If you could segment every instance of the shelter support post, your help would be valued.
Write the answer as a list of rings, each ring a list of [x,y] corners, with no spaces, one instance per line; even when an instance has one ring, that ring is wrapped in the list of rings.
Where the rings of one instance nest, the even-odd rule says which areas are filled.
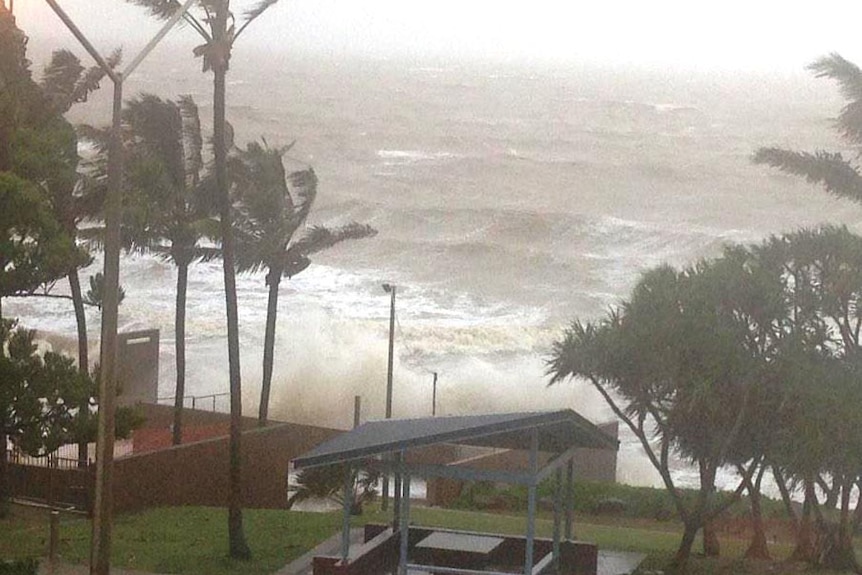
[[[555,472],[555,479],[554,502],[553,507],[554,511],[553,526],[553,559],[555,572],[559,572],[560,566],[560,551],[561,529],[562,502],[563,484],[562,470],[557,468]]]
[[[342,529],[341,552],[342,563],[346,565],[349,557],[350,539],[350,526],[351,506],[353,498],[353,485],[352,470],[349,465],[345,467],[343,490],[343,520]]]
[[[531,443],[529,455],[529,471],[532,477],[531,481],[528,488],[528,506],[527,529],[525,547],[525,562],[524,571],[525,575],[531,575],[534,562],[535,517],[536,511],[537,487],[537,482],[536,477],[538,473],[538,449],[539,437],[537,427],[530,430],[531,436]]]
[[[565,486],[565,536],[566,540],[574,540],[573,529],[573,516],[574,508],[573,491],[574,469],[574,460],[570,460],[567,465],[566,481]]]
[[[393,531],[398,531],[400,523],[402,481],[401,477],[403,470],[404,457],[403,450],[394,456],[395,460],[395,463],[393,471],[394,485],[393,512]]]
[[[405,472],[402,476],[402,488],[403,492],[400,503],[400,542],[399,575],[407,575],[409,536],[410,492],[410,475]]]

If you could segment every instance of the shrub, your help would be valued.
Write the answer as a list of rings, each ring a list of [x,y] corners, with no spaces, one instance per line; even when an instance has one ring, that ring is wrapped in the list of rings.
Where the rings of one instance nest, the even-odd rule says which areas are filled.
[[[31,558],[30,559],[18,560],[0,560],[0,575],[36,575],[38,571],[38,560]]]

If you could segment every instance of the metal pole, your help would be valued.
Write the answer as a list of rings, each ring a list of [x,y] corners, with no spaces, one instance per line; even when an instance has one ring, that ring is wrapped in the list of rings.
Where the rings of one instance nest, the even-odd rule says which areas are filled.
[[[560,572],[560,551],[561,529],[562,502],[563,482],[562,469],[558,467],[555,471],[554,511],[553,530],[553,560],[556,574]]]
[[[59,543],[59,511],[55,510],[51,510],[49,519],[50,523],[49,544],[49,560],[51,573],[56,572],[57,554]]]
[[[113,468],[115,399],[117,374],[117,346],[119,260],[120,246],[121,193],[123,162],[123,153],[121,137],[121,117],[123,90],[123,77],[118,74],[114,87],[112,135],[108,171],[108,194],[105,201],[106,234],[104,262],[104,302],[102,310],[100,393],[98,418],[95,499],[91,550],[90,573],[94,575],[109,575],[113,502],[112,487]]]
[[[565,536],[567,540],[573,540],[573,516],[574,506],[573,495],[574,461],[570,460],[567,465],[566,483],[565,490],[565,505],[566,509],[565,514]]]
[[[524,571],[525,575],[529,575],[532,573],[534,553],[535,522],[537,491],[536,479],[538,467],[538,428],[531,429],[531,446],[529,456],[529,465],[531,477],[531,481],[528,488],[528,506],[527,529],[525,545],[525,564]]]
[[[354,429],[360,425],[361,405],[361,396],[357,395],[354,398],[354,410],[353,427]]]
[[[436,417],[437,388],[438,373],[433,371],[433,380],[432,403],[432,417]]]
[[[343,516],[342,531],[341,550],[342,564],[346,565],[349,557],[350,537],[350,520],[352,497],[352,491],[353,485],[351,469],[348,464],[345,468],[345,472],[343,488]]]
[[[101,55],[54,0],[45,0],[48,4],[114,84],[111,139],[108,162],[108,184],[104,206],[105,228],[104,265],[104,286],[100,351],[99,412],[97,432],[97,451],[90,565],[91,575],[110,575],[110,566],[112,511],[112,482],[114,438],[115,399],[117,375],[117,342],[119,278],[120,224],[122,213],[122,192],[123,150],[121,132],[121,119],[124,75],[112,69]],[[194,0],[188,0],[177,15],[160,30],[156,37],[134,61],[129,73],[137,66],[192,4]]]
[[[392,415],[393,376],[394,337],[395,314],[396,285],[390,285],[391,294],[390,309],[389,344],[387,381],[386,404],[386,419],[390,419]]]
[[[395,312],[395,306],[396,286],[392,284],[386,283],[383,286],[384,291],[391,294],[390,307],[389,344],[386,397],[385,418],[390,420],[392,412],[393,372],[394,340]],[[383,476],[381,511],[388,511],[389,491],[389,477],[386,472]]]
[[[401,496],[400,515],[400,548],[399,575],[407,575],[407,567],[409,536],[410,493],[410,475],[406,473],[400,473],[403,477],[403,492]],[[402,459],[402,466],[400,467],[403,471],[403,456]]]

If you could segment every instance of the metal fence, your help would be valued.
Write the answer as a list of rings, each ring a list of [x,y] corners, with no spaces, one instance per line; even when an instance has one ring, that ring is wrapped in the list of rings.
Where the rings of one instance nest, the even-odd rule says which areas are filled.
[[[183,401],[184,407],[209,411],[227,413],[230,411],[229,399],[230,393],[228,392],[202,395],[184,396]],[[166,396],[157,398],[157,403],[173,405],[175,400],[176,396]]]

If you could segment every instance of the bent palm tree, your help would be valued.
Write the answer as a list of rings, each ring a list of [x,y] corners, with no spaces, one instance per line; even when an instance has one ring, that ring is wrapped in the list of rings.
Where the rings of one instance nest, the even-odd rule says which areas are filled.
[[[185,388],[185,318],[189,266],[202,255],[198,243],[205,236],[214,234],[215,220],[211,218],[199,196],[203,171],[201,126],[197,107],[191,96],[183,96],[176,102],[145,94],[128,102],[124,115],[129,137],[129,145],[127,174],[132,192],[127,206],[124,227],[130,247],[140,250],[153,252],[170,261],[177,267],[175,323],[176,381],[174,411],[173,444],[182,443],[182,417]]]
[[[258,0],[240,17],[240,27],[236,29],[236,19],[230,9],[230,0],[204,0],[199,3],[200,11],[198,16],[187,11],[182,17],[205,41],[193,51],[196,56],[203,58],[203,72],[213,71],[213,116],[215,180],[218,198],[221,235],[226,308],[231,409],[228,513],[229,553],[231,558],[248,559],[252,554],[244,536],[242,512],[241,457],[241,429],[242,403],[237,300],[233,238],[231,224],[231,207],[228,188],[227,171],[226,79],[233,45],[251,23],[278,0]],[[160,19],[168,19],[182,8],[178,0],[128,0],[134,3],[148,8],[151,14]]]
[[[230,175],[234,188],[236,212],[234,218],[237,243],[237,265],[240,273],[267,269],[265,281],[269,288],[263,360],[263,375],[259,411],[259,423],[264,426],[267,420],[273,370],[276,323],[280,282],[283,277],[292,278],[310,265],[309,256],[346,240],[365,238],[376,234],[376,229],[355,222],[338,227],[313,226],[298,238],[293,239],[298,230],[305,224],[317,194],[317,178],[311,167],[285,175],[282,157],[289,147],[276,149],[255,142],[247,145],[246,150],[240,150],[231,158]],[[287,183],[294,189],[292,195]]]
[[[787,173],[805,177],[808,182],[822,185],[827,193],[862,203],[862,174],[859,170],[858,162],[844,157],[841,153],[818,150],[814,152],[802,152],[770,147],[764,147],[757,150],[752,158],[755,163],[769,165]],[[839,85],[842,94],[847,102],[836,120],[835,126],[841,136],[854,147],[862,144],[862,69],[838,54],[834,53],[817,60],[807,67],[818,77],[835,80]]]
[[[178,269],[176,293],[175,322],[176,382],[174,410],[173,441],[175,445],[182,442],[182,417],[185,388],[185,316],[189,266],[206,253],[198,246],[200,239],[217,235],[217,222],[210,214],[208,197],[203,191],[205,184],[201,128],[197,105],[190,96],[183,96],[175,102],[149,94],[144,94],[128,101],[123,112],[124,142],[126,157],[125,181],[128,192],[124,200],[122,239],[125,249],[153,253],[173,263]],[[101,150],[95,161],[95,185],[104,184],[107,164],[108,134],[86,127],[82,130]],[[92,227],[85,236],[97,244],[102,238],[102,230]]]

